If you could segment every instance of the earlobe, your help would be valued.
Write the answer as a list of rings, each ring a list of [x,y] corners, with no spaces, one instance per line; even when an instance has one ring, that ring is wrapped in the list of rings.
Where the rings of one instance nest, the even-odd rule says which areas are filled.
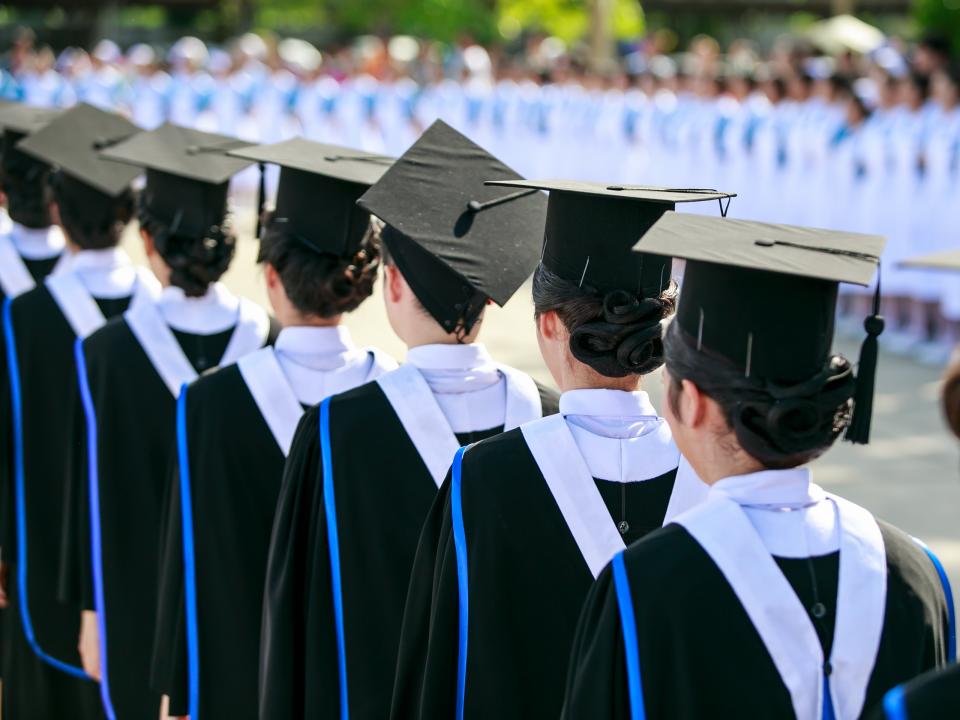
[[[549,340],[556,340],[559,336],[559,318],[556,312],[551,310],[543,313],[538,316],[537,321],[538,329],[542,337]]]
[[[687,425],[693,428],[700,426],[704,421],[706,409],[706,398],[695,384],[689,380],[685,379],[682,382],[681,405],[683,412],[683,417]]]

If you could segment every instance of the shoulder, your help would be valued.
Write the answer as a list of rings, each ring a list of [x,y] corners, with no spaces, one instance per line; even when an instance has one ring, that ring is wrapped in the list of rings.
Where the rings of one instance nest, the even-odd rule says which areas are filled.
[[[463,455],[461,469],[461,487],[463,492],[470,492],[472,488],[477,488],[477,493],[485,498],[494,498],[507,493],[516,494],[533,483],[542,485],[542,476],[535,460],[529,450],[521,430],[517,428],[481,441],[471,446]]]
[[[378,383],[374,380],[363,384],[339,394],[330,397],[330,405],[331,421],[335,421],[338,427],[355,423],[368,424],[382,419],[384,412],[393,413],[386,398]]]
[[[212,402],[216,403],[221,402],[225,398],[233,398],[238,390],[242,389],[245,385],[238,365],[236,363],[215,369],[201,376],[187,387],[188,404],[192,406],[205,405]]]
[[[103,326],[83,340],[84,353],[91,357],[99,355],[107,356],[115,356],[125,361],[129,358],[114,354],[119,349],[125,349],[132,345],[138,345],[137,341],[123,315],[109,321]]]
[[[26,316],[30,316],[38,313],[57,309],[57,306],[51,294],[44,284],[40,284],[32,289],[18,296],[11,300],[11,312],[15,319]]]
[[[891,592],[905,591],[905,596],[912,598],[919,598],[928,602],[935,602],[937,598],[944,600],[943,586],[936,566],[933,559],[934,555],[930,552],[914,538],[898,528],[882,520],[877,520],[883,540],[887,560],[888,586]]]
[[[555,390],[537,381],[535,381],[540,398],[543,417],[559,413],[559,406],[560,394]]]
[[[624,561],[630,580],[644,587],[659,587],[672,596],[688,596],[708,578],[708,574],[701,572],[702,568],[713,565],[705,551],[685,528],[675,523],[670,523],[629,546],[624,553]]]
[[[947,668],[926,673],[909,682],[903,689],[908,718],[924,719],[942,717],[960,710],[960,665],[955,664]]]

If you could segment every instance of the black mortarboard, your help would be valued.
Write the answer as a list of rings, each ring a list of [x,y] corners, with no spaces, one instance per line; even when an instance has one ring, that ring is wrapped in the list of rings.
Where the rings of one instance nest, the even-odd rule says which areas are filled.
[[[22,136],[32,134],[43,127],[59,115],[63,113],[63,109],[31,106],[21,103],[0,104],[0,126],[3,130],[12,132]]]
[[[680,214],[669,212],[636,245],[637,251],[674,256],[687,261],[676,321],[697,347],[719,355],[749,376],[784,386],[800,384],[821,372],[831,353],[838,286],[840,282],[868,285],[876,272],[885,240],[879,236]],[[878,337],[883,330],[878,291],[873,315],[864,323],[868,336],[861,351],[853,421],[846,437],[856,442],[868,441]]]
[[[138,127],[119,115],[104,111],[89,104],[80,104],[58,116],[39,130],[18,143],[18,149],[56,168],[107,196],[116,197],[129,188],[131,183],[140,173],[139,169],[127,164],[105,159],[100,152],[104,148],[117,143],[139,132]]]
[[[736,194],[699,189],[677,189],[558,180],[538,181],[493,181],[487,184],[546,190],[550,191],[543,242],[541,261],[545,268],[579,287],[589,287],[603,293],[615,290],[630,290],[648,297],[660,294],[670,284],[672,258],[651,255],[632,251],[637,239],[647,232],[662,215],[680,203],[718,200],[722,214],[727,213],[725,204]]]
[[[951,271],[960,271],[960,249],[954,249],[906,259],[899,263],[901,267]]]
[[[369,213],[358,206],[356,201],[372,185],[378,181],[395,160],[387,157],[297,138],[274,144],[247,147],[231,151],[230,155],[261,163],[277,164],[281,167],[273,223],[286,223],[288,230],[305,244],[318,252],[345,255],[358,249],[369,225]]]
[[[143,209],[169,227],[171,232],[187,236],[201,236],[212,226],[220,224],[226,211],[226,203],[229,180],[232,176],[250,165],[250,161],[228,156],[227,151],[249,144],[235,138],[198,131],[166,123],[153,131],[140,133],[103,151],[103,157],[146,169],[146,186],[143,192]]]
[[[448,331],[469,332],[488,298],[503,306],[535,269],[539,256],[547,197],[534,190],[511,191],[483,184],[488,180],[517,180],[521,176],[442,121],[436,121],[384,175],[382,179],[360,198],[359,205],[387,223],[382,238],[391,256],[425,309]]]

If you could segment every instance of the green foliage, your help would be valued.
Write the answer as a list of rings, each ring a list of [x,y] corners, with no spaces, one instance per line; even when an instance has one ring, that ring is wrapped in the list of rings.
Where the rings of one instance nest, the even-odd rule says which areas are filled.
[[[914,16],[922,32],[935,32],[943,34],[951,39],[954,52],[960,51],[960,0],[914,0]]]
[[[498,27],[502,36],[509,38],[524,30],[538,31],[559,37],[569,43],[584,38],[589,30],[590,20],[590,9],[587,0],[500,0],[497,4]],[[638,0],[611,0],[613,4],[612,15],[614,35],[620,39],[633,38],[641,34],[644,28],[643,14]]]
[[[462,35],[469,35],[481,41],[491,41],[495,32],[494,18],[488,0],[362,0],[325,0],[329,22],[344,34],[359,34],[373,32],[400,33],[430,38],[450,42]]]

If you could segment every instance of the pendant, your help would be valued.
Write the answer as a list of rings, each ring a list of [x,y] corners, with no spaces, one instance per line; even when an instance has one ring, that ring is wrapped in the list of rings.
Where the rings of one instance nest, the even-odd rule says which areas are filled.
[[[628,522],[625,520],[623,520],[618,523],[617,527],[621,535],[625,535],[629,531],[630,527]]]

